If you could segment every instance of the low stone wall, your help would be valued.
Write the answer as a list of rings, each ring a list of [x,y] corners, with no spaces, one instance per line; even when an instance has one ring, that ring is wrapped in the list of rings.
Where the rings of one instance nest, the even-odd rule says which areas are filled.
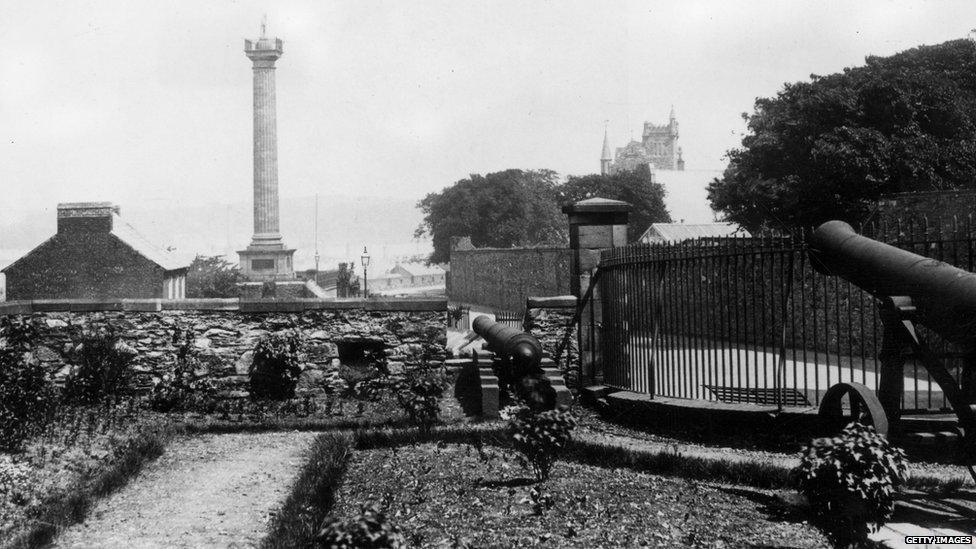
[[[576,311],[576,298],[572,296],[559,296],[542,298],[533,297],[527,298],[524,329],[538,339],[544,350],[553,360],[557,359],[557,354],[567,335],[567,327],[572,320]],[[565,349],[557,365],[567,384],[572,387],[576,387],[578,356],[577,328],[573,326],[569,331],[568,346],[569,360],[567,369],[567,354]]]
[[[563,295],[570,293],[570,280],[572,253],[569,248],[533,248],[485,249],[455,249],[451,251],[450,271],[447,292],[451,302],[485,307],[500,310],[522,312],[527,297]]]
[[[300,302],[239,303],[235,310],[172,309],[153,311],[127,310],[92,311],[95,302],[61,302],[61,310],[36,311],[38,303],[6,304],[0,313],[29,319],[40,331],[34,355],[49,367],[56,381],[62,380],[70,370],[69,362],[74,343],[85,329],[106,328],[113,330],[135,353],[134,364],[136,389],[149,387],[153,377],[172,372],[176,362],[173,334],[179,327],[192,333],[194,354],[199,362],[196,377],[213,379],[226,397],[246,397],[247,374],[256,344],[267,333],[295,329],[304,340],[303,371],[298,389],[305,393],[322,391],[325,377],[338,369],[347,379],[360,377],[379,362],[393,374],[398,375],[424,362],[438,366],[446,357],[446,304],[444,300],[412,300],[399,303],[400,310],[393,310],[397,302],[358,302],[359,307],[346,307],[357,302],[342,302],[335,308],[326,308],[319,300],[311,311]],[[55,309],[55,302],[40,303],[40,309]],[[219,300],[228,308],[232,300]]]

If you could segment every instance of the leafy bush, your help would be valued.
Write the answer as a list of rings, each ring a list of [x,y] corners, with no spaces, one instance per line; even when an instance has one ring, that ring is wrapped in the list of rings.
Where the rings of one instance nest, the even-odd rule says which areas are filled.
[[[98,403],[108,396],[114,396],[126,392],[132,373],[130,366],[136,352],[122,342],[113,330],[104,328],[85,330],[76,341],[72,355],[73,369],[65,381],[64,394],[67,401],[74,404],[89,404]]]
[[[399,549],[407,547],[406,539],[396,526],[387,521],[385,513],[375,503],[363,507],[360,514],[348,522],[336,520],[329,522],[321,531],[316,539],[317,547],[333,549]]]
[[[395,384],[394,390],[398,404],[407,414],[411,422],[425,431],[429,431],[433,424],[437,422],[440,411],[440,400],[447,385],[443,370],[423,367],[409,374],[407,378]]]
[[[249,374],[249,390],[252,398],[265,398],[275,400],[283,400],[293,398],[301,370],[299,359],[302,343],[299,334],[294,331],[287,331],[267,335],[257,344]]]
[[[0,321],[0,448],[14,448],[42,427],[45,419],[54,406],[56,398],[52,383],[42,366],[29,353],[35,333],[30,323],[16,318],[2,317]]]
[[[526,459],[530,465],[537,480],[543,481],[549,478],[551,470],[558,456],[558,452],[565,447],[576,424],[575,419],[565,406],[552,410],[537,412],[526,406],[522,405],[508,408],[508,429],[515,447]]]
[[[212,412],[218,406],[214,399],[217,389],[213,381],[206,378],[197,378],[195,372],[199,365],[199,360],[195,355],[193,349],[193,335],[191,331],[179,327],[174,330],[173,344],[177,346],[176,363],[173,373],[153,378],[148,400],[149,408],[162,412],[195,410],[203,412]]]
[[[448,317],[451,324],[454,328],[458,328],[460,323],[463,317],[466,309],[459,305],[453,305],[448,307]]]
[[[794,471],[800,492],[806,496],[830,540],[839,546],[865,543],[869,532],[875,531],[890,518],[894,509],[896,487],[905,480],[906,465],[903,451],[890,445],[884,437],[876,433],[872,427],[851,422],[837,437],[814,439],[803,452],[800,464]]]

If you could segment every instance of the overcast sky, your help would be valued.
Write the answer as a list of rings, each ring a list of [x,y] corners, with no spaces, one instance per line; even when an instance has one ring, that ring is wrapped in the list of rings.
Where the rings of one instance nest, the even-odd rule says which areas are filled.
[[[0,192],[6,209],[51,207],[59,201],[86,200],[171,204],[183,201],[248,202],[251,196],[251,71],[242,40],[257,37],[262,14],[267,13],[270,33],[285,41],[277,73],[280,187],[283,197],[327,193],[421,197],[469,174],[512,168],[551,168],[564,175],[596,172],[606,119],[614,148],[640,133],[642,121],[664,122],[673,103],[681,126],[681,143],[688,169],[722,169],[725,150],[738,144],[744,127],[739,114],[751,110],[755,97],[773,95],[784,83],[861,64],[866,54],[887,55],[915,46],[964,37],[976,23],[976,2],[783,2],[596,1],[588,2],[358,1],[75,1],[5,2],[0,25],[4,53],[0,58]]]

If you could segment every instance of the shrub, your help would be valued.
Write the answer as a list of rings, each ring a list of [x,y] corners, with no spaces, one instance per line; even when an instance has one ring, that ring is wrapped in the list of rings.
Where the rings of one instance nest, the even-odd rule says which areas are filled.
[[[575,419],[565,406],[552,410],[536,412],[525,405],[508,408],[508,427],[515,449],[521,452],[530,465],[537,480],[543,481],[549,478],[551,470],[558,456],[558,452],[566,446],[576,423]]]
[[[458,305],[454,305],[452,306],[448,306],[448,317],[452,327],[458,328],[461,320],[464,316],[465,310],[462,306]]]
[[[297,332],[292,331],[269,334],[259,341],[255,349],[253,362],[249,374],[249,390],[252,398],[266,398],[276,400],[285,400],[295,397],[295,390],[301,371],[299,360],[302,342]]]
[[[398,549],[407,547],[406,539],[396,526],[387,521],[385,513],[375,503],[363,507],[360,514],[348,522],[336,520],[329,522],[321,531],[316,539],[317,547],[333,549]]]
[[[172,375],[168,374],[161,377],[153,377],[148,402],[150,409],[161,412],[197,410],[204,412],[212,412],[218,407],[214,399],[217,391],[215,383],[208,378],[197,378],[195,372],[200,363],[193,350],[193,337],[192,332],[179,327],[174,330],[173,343],[177,347],[176,362]]]
[[[437,422],[440,410],[440,401],[447,384],[443,371],[423,367],[413,372],[404,380],[398,382],[395,386],[395,393],[398,404],[407,414],[411,422],[425,431],[429,431],[432,426]]]
[[[120,394],[126,392],[132,373],[130,366],[135,353],[132,349],[122,343],[114,331],[102,328],[84,331],[79,339],[75,340],[74,350],[72,354],[73,368],[65,382],[64,394],[67,401],[74,404],[91,404],[100,402],[106,397]]]
[[[28,437],[38,431],[42,427],[49,413],[55,405],[56,396],[51,381],[42,366],[29,353],[35,333],[29,322],[9,317],[1,317],[0,322],[0,447],[11,449],[15,448]]]
[[[890,445],[884,437],[876,433],[872,427],[851,422],[837,437],[814,439],[803,452],[800,464],[794,471],[800,492],[808,499],[826,534],[838,546],[865,544],[869,532],[875,531],[890,518],[894,510],[896,487],[905,480],[906,465],[903,451]]]

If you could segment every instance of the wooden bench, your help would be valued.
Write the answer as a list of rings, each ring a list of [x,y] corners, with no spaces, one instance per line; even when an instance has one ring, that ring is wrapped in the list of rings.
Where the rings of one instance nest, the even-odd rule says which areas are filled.
[[[707,389],[721,402],[732,403],[750,403],[768,405],[777,405],[777,395],[782,406],[807,406],[811,405],[805,394],[794,388],[764,388],[732,387],[709,385],[702,385]]]

